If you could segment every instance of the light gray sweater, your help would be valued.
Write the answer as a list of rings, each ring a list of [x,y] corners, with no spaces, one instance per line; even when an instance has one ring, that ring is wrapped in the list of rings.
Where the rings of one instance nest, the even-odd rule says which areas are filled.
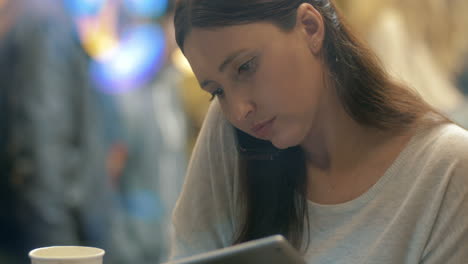
[[[310,222],[310,245],[303,256],[309,264],[324,264],[333,263],[360,264],[364,263],[387,264],[394,263],[403,264],[457,264],[468,263],[468,132],[453,124],[448,124],[420,130],[410,141],[391,166],[376,184],[360,197],[345,203],[334,205],[322,205],[309,202],[308,207]],[[176,259],[232,245],[232,239],[238,223],[238,214],[235,203],[238,185],[238,154],[236,150],[232,129],[222,115],[216,101],[211,107],[194,150],[184,187],[173,215],[173,234],[171,259]]]

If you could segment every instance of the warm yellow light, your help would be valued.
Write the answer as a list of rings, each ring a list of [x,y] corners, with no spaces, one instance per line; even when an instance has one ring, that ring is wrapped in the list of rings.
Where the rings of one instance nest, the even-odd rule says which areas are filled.
[[[93,28],[84,31],[82,37],[82,43],[84,48],[89,55],[95,59],[100,60],[104,60],[111,55],[113,51],[117,48],[119,43],[117,37],[111,33],[102,28],[96,28],[94,29]]]
[[[193,72],[189,63],[186,58],[183,54],[180,49],[176,49],[173,53],[172,52],[171,59],[176,68],[183,73],[187,75],[193,75]]]
[[[117,31],[118,23],[118,13],[119,7],[117,3],[118,2],[110,1],[105,4],[100,13],[95,16],[81,17],[77,20],[78,29],[83,47],[90,56],[97,60],[104,60],[110,57],[116,51],[119,44],[119,39]]]

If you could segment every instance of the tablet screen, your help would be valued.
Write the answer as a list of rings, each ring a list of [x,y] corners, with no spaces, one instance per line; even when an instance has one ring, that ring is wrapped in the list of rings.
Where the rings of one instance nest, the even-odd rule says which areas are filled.
[[[283,236],[279,235],[272,236],[252,241],[213,251],[166,263],[167,264],[250,264],[267,263],[272,264],[305,264],[305,262],[300,255],[288,242]]]

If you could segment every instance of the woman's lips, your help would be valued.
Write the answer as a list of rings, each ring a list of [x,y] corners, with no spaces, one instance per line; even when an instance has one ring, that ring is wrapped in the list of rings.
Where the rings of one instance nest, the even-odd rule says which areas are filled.
[[[276,118],[275,116],[274,118],[256,125],[252,127],[252,131],[253,133],[256,137],[266,139],[270,135],[272,128],[272,126]]]

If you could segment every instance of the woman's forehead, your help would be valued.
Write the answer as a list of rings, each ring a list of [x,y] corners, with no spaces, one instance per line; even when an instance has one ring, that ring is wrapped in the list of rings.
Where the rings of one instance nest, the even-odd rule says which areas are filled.
[[[252,48],[252,44],[237,40],[237,35],[231,34],[228,32],[221,30],[212,31],[201,29],[196,29],[196,31],[192,31],[190,35],[186,39],[184,46],[184,52],[196,76],[201,76],[217,74],[218,65],[220,65],[227,55],[237,50]]]
[[[241,49],[258,48],[274,40],[278,41],[282,37],[286,37],[285,33],[271,23],[253,23],[241,25],[212,28],[193,28],[187,37],[184,44],[184,51],[189,58],[192,53],[197,53],[202,56],[215,56],[219,53],[231,53],[236,50]]]

